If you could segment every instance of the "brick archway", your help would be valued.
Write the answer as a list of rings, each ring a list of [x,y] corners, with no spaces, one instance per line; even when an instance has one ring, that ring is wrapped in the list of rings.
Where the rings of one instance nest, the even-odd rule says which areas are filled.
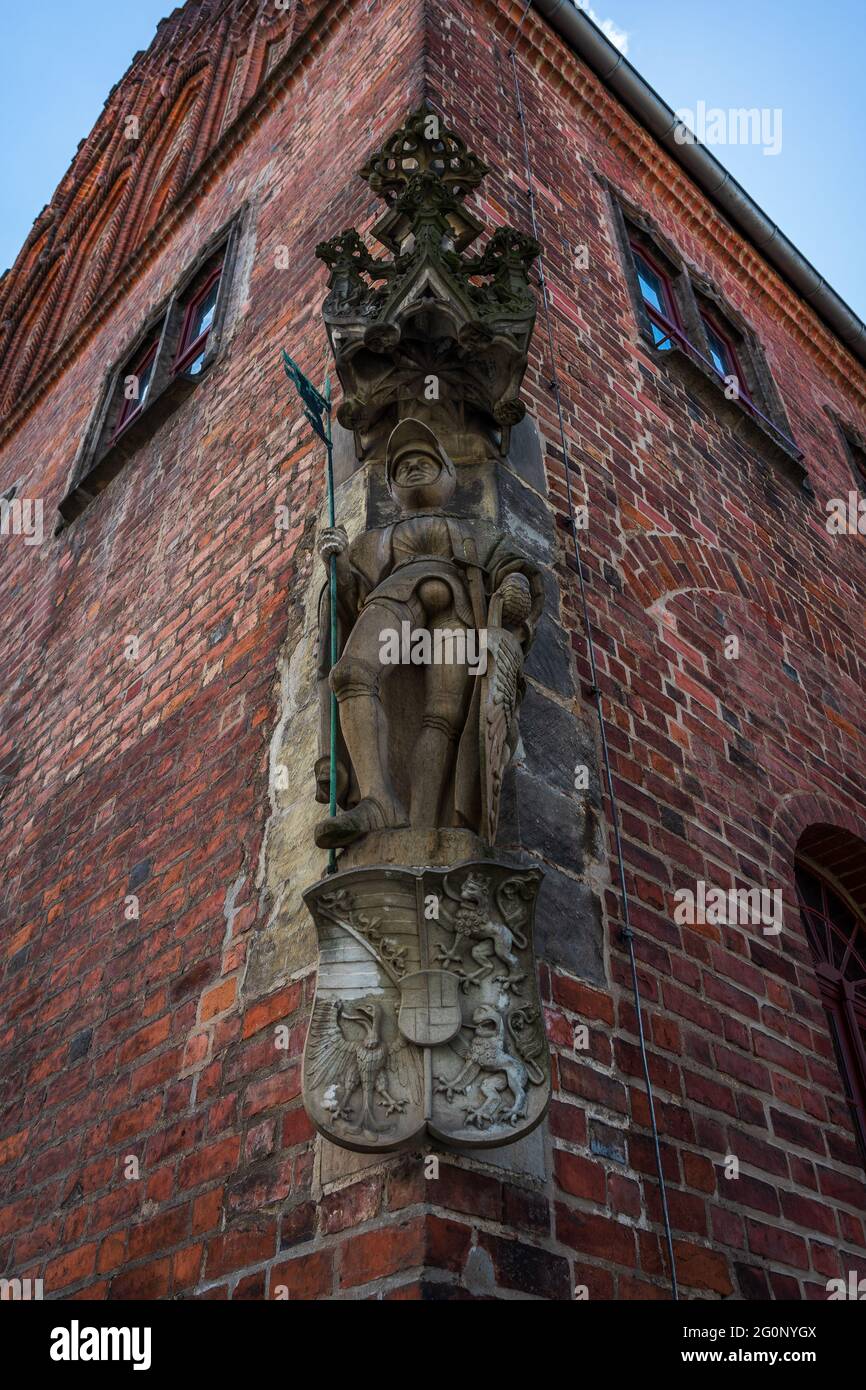
[[[783,797],[774,812],[771,825],[768,869],[770,880],[783,888],[786,933],[779,939],[779,950],[786,937],[796,942],[802,962],[813,961],[802,922],[795,883],[795,866],[798,848],[806,832],[820,826],[832,844],[833,831],[841,837],[856,837],[862,844],[866,856],[866,817],[823,793],[801,792]],[[866,903],[865,895],[860,904]]]
[[[791,794],[783,798],[773,816],[771,832],[772,859],[769,866],[780,882],[788,883],[792,878],[796,852],[805,832],[814,826],[822,826],[828,829],[848,832],[862,841],[866,851],[866,815],[858,813],[822,793],[804,793]]]
[[[850,901],[858,910],[862,918],[866,921],[866,839],[851,830],[831,824],[815,823],[810,826],[801,837],[797,847],[798,858],[815,865],[824,877],[842,889]]]

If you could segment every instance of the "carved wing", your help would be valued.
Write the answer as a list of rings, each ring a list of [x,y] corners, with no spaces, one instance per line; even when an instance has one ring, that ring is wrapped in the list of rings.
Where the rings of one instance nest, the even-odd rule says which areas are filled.
[[[497,829],[503,773],[510,759],[512,737],[520,698],[523,658],[522,646],[514,635],[502,628],[490,628],[488,632],[487,671],[483,678],[480,707],[480,730],[482,817],[482,834],[489,844],[494,844]]]
[[[308,1085],[312,1088],[324,1087],[334,1082],[342,1082],[348,1072],[357,1065],[355,1046],[343,1033],[339,1018],[341,1003],[334,1000],[331,1004],[321,1003],[316,1006],[311,1021],[307,1046],[306,1067]]]
[[[458,1033],[443,1046],[448,1048],[460,1059],[465,1061],[469,1055],[474,1035],[474,1031],[471,1025],[464,1025]]]
[[[390,1078],[395,1079],[413,1104],[420,1104],[423,1097],[423,1088],[421,1054],[418,1049],[400,1036],[389,1047],[387,1067]]]

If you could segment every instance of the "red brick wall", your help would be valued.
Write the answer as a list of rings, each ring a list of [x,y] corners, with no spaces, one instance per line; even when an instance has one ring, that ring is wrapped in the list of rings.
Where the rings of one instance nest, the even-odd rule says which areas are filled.
[[[334,3],[275,71],[262,108],[204,170],[165,241],[131,271],[121,296],[2,447],[0,489],[21,477],[53,514],[108,364],[234,206],[250,201],[255,243],[242,302],[216,370],[73,526],[41,547],[7,546],[0,578],[6,656],[0,755],[15,772],[0,803],[4,958],[0,1100],[0,1271],[44,1278],[47,1295],[98,1297],[311,1297],[573,1296],[667,1297],[655,1179],[617,894],[606,892],[607,989],[541,968],[558,1089],[546,1130],[547,1182],[444,1158],[438,1180],[426,1180],[417,1154],[396,1158],[320,1198],[313,1184],[313,1137],[300,1100],[299,1062],[313,986],[309,971],[262,999],[243,991],[246,952],[272,907],[256,893],[279,651],[297,628],[321,491],[320,459],[290,408],[277,358],[285,344],[315,376],[325,367],[316,241],[376,211],[356,168],[425,93],[493,169],[480,203],[488,223],[529,227],[525,172],[507,52],[520,6],[452,0]],[[827,536],[823,503],[853,486],[826,405],[864,423],[864,372],[536,17],[529,14],[518,48],[575,486],[591,512],[584,557],[622,825],[647,1031],[680,1278],[688,1296],[825,1297],[825,1279],[864,1265],[864,1185],[792,889],[793,852],[802,829],[823,819],[865,837],[862,687],[863,538]],[[812,501],[640,345],[599,172],[608,176],[728,297],[757,330],[818,496]],[[675,925],[673,892],[702,878],[711,883],[759,882],[784,888],[787,920],[780,939],[742,929]],[[545,439],[550,499],[564,514],[564,478],[540,320],[525,393]],[[564,544],[560,577],[580,675],[588,677],[573,565]],[[274,506],[288,501],[297,525],[274,540]],[[741,660],[723,659],[725,634],[741,636]],[[571,247],[589,245],[589,270],[576,272]],[[273,1028],[289,1024],[289,1050],[274,1051]],[[589,1026],[589,1050],[573,1050],[576,1023]],[[291,247],[291,270],[275,268],[275,246]],[[125,659],[126,635],[141,638],[139,661]],[[138,895],[140,920],[124,919],[127,894]],[[727,1154],[742,1163],[736,1182],[723,1177]],[[138,1180],[123,1176],[128,1154],[140,1160]]]

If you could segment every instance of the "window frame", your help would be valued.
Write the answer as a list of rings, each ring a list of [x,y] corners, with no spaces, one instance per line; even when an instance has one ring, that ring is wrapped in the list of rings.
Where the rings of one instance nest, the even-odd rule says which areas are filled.
[[[747,372],[744,368],[741,356],[730,329],[723,327],[718,317],[699,307],[700,316],[705,333],[711,333],[719,340],[730,362],[731,371],[726,373],[718,373],[722,381],[732,374],[737,381],[740,398],[747,402],[752,408],[756,409]],[[712,345],[707,337],[707,345],[710,350],[709,357],[715,370],[717,370],[712,353]]]
[[[866,443],[856,431],[840,420],[836,421],[841,434],[848,464],[856,484],[862,495],[866,496]]]
[[[196,380],[207,367],[207,345],[215,326],[219,307],[225,266],[225,255],[223,254],[209,272],[206,278],[187,304],[179,337],[177,350],[173,368],[175,374],[185,373],[205,348],[205,359]],[[217,297],[211,322],[206,329],[194,339],[187,340],[190,326],[194,318],[195,311],[209,295],[215,282],[218,286]]]
[[[799,858],[796,862],[795,883],[799,908],[834,1049],[843,1092],[849,1107],[863,1167],[866,1171],[866,994],[858,1001],[854,985],[844,971],[859,934],[866,953],[866,920],[853,902],[813,864]],[[842,967],[836,966],[832,953],[833,935],[844,940],[843,929],[834,922],[830,894],[852,917],[854,927],[849,936]],[[803,891],[801,877],[805,873],[819,889],[821,896],[820,908],[808,902]]]
[[[55,536],[73,522],[122,469],[128,459],[150,438],[162,422],[202,383],[221,350],[230,301],[233,297],[239,246],[249,224],[249,202],[245,202],[205,243],[169,293],[145,321],[118,361],[109,370],[71,471],[69,483],[59,506]],[[190,299],[190,289],[216,257],[220,258],[206,282],[211,289],[214,276],[219,272],[219,289],[212,322],[206,334],[200,334],[198,344],[188,343],[182,356],[197,348],[188,361],[196,360],[203,340],[205,353],[200,372],[190,375],[180,353],[181,335],[188,330],[191,312],[206,286],[202,285]],[[124,374],[130,375],[130,363],[142,364],[145,345],[156,339],[155,361],[144,401],[133,411],[124,414],[121,386]]]
[[[661,341],[653,344],[656,350],[665,351],[676,341],[684,339],[685,335],[671,277],[664,266],[646,249],[644,241],[630,235],[629,245],[634,265],[638,291],[644,310],[651,323],[665,332]],[[660,311],[646,298],[641,288],[638,267],[639,260],[643,263],[661,284],[664,299],[669,310],[669,315]],[[668,348],[663,347],[666,337],[669,341]]]
[[[796,482],[808,498],[815,498],[802,452],[792,437],[787,415],[757,334],[728,304],[711,283],[700,274],[654,225],[648,215],[631,203],[609,178],[599,175],[599,181],[606,190],[613,228],[640,337],[653,359],[663,360],[669,372],[684,379],[696,401],[723,420],[726,415],[733,434],[751,434],[750,445],[760,453],[768,453]],[[662,276],[676,321],[670,321],[643,298],[637,274],[636,253],[657,276]],[[736,396],[730,394],[713,361],[703,314],[708,314],[713,326],[738,364]],[[655,342],[653,325],[669,335],[669,342]]]
[[[109,448],[139,416],[146,407],[150,394],[154,373],[152,369],[146,384],[143,398],[134,398],[120,397],[120,408],[108,444]],[[117,381],[118,388],[122,387],[126,380],[131,376],[141,377],[143,370],[149,365],[155,366],[160,344],[160,334],[151,336],[145,350],[131,356],[126,363],[119,371]],[[127,406],[133,407],[127,411]]]

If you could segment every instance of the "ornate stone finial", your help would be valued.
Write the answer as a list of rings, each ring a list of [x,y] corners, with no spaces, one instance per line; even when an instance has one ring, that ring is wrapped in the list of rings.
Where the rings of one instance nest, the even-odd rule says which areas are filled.
[[[461,200],[479,184],[489,169],[478,157],[470,152],[461,138],[443,127],[439,118],[430,108],[422,105],[385,143],[382,149],[370,156],[360,172],[360,176],[368,181],[372,190],[390,203],[406,190],[413,178],[420,174],[432,174],[445,186],[456,200]]]
[[[519,396],[535,314],[535,302],[527,274],[539,247],[532,238],[509,228],[497,229],[480,256],[462,254],[484,228],[463,203],[489,170],[433,112],[423,106],[370,157],[360,173],[388,206],[372,233],[392,256],[374,257],[354,228],[316,247],[331,272],[324,316],[345,397],[337,418],[355,432],[358,456],[382,458],[390,430],[405,416],[423,416],[458,462],[476,462],[508,449],[510,428],[526,413]],[[431,377],[437,382],[433,396],[428,389]]]

